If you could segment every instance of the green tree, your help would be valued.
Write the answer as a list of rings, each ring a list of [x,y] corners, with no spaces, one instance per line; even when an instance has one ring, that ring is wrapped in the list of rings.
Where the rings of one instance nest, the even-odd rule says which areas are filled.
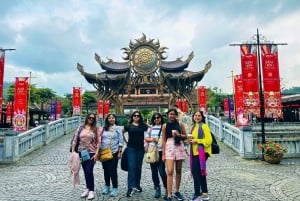
[[[35,93],[36,93],[36,103],[41,105],[42,117],[43,120],[44,118],[44,104],[46,103],[50,104],[51,100],[59,98],[56,95],[56,91],[55,93],[52,89],[48,88],[40,88],[38,89],[37,89]]]
[[[7,89],[7,101],[14,101],[15,85],[14,83],[13,83],[9,85]]]
[[[71,94],[65,94],[65,96],[66,97],[62,98],[62,110],[65,115],[71,116],[72,114],[72,101],[73,95]]]
[[[97,102],[97,98],[95,94],[90,92],[85,92],[82,97],[82,105],[85,107],[87,115],[89,112],[89,108],[93,107],[95,106]]]

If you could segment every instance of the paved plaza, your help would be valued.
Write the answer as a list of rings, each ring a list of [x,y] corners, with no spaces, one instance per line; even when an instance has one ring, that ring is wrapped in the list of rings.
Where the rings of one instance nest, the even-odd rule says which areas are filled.
[[[291,201],[300,201],[300,165],[298,161],[294,160],[283,160],[281,165],[271,165],[259,160],[246,160],[241,158],[229,148],[221,143],[221,153],[208,160],[208,185],[210,201],[251,201],[255,200],[266,201],[282,200]],[[71,176],[68,165],[69,157],[69,143],[71,135],[66,135],[34,152],[13,165],[4,165],[0,166],[0,201],[49,201],[62,200],[66,201],[85,200],[80,198],[80,194],[84,191],[85,185],[82,169],[80,171],[80,176],[81,184],[74,189],[71,182]],[[117,200],[122,201],[133,200],[163,200],[162,198],[158,199],[153,198],[154,192],[149,165],[144,162],[141,185],[144,192],[134,194],[133,197],[128,198],[125,196],[127,189],[127,173],[119,169],[119,189],[120,193],[118,197],[112,198],[107,195],[100,195],[101,188],[104,184],[103,173],[101,163],[97,162],[95,166],[95,181],[97,195],[95,200]],[[187,200],[190,200],[193,194],[193,184],[189,174],[188,161],[187,159],[184,164],[181,191]]]

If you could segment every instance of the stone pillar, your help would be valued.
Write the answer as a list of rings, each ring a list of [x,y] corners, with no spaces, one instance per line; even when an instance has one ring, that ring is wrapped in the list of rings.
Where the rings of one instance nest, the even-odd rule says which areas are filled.
[[[64,118],[64,135],[66,135],[68,130],[68,119],[66,118]]]
[[[253,136],[251,127],[247,126],[240,128],[241,139],[240,144],[240,155],[244,158],[256,158],[256,155],[254,151],[253,142]]]
[[[50,139],[49,134],[49,124],[45,124],[44,127],[45,125],[45,139],[44,143],[45,145],[49,143],[51,140],[48,139]]]
[[[217,119],[219,120],[219,128],[218,126],[219,130],[218,132],[219,132],[220,141],[224,141],[225,136],[224,138],[223,127],[223,123],[221,119]]]
[[[11,163],[17,160],[18,160],[19,156],[19,138],[16,136],[20,133],[12,130],[9,130],[5,132],[4,142],[3,157],[3,163]]]

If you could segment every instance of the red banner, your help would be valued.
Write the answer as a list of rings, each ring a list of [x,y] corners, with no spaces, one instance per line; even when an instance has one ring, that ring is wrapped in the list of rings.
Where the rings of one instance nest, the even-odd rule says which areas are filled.
[[[228,98],[224,98],[223,101],[223,105],[224,115],[225,117],[229,117],[229,102]]]
[[[256,45],[240,45],[241,57],[242,76],[243,82],[243,91],[244,109],[247,114],[251,113],[256,116],[260,117],[259,106],[259,91],[258,93],[259,87],[258,75],[257,54],[257,49]]]
[[[279,67],[278,56],[278,52],[277,45],[271,44],[269,45],[263,45],[261,46],[262,54],[262,61],[263,83],[264,87],[265,113],[265,117],[270,118],[282,118],[283,114],[282,115],[281,93],[280,84]]]
[[[0,115],[1,113],[0,117],[0,121],[1,123],[2,111],[3,95],[3,89],[4,75],[4,71],[5,55],[5,51],[4,51],[0,49]]]
[[[247,112],[246,114],[244,110],[243,91],[243,82],[242,75],[236,75],[234,78],[234,91],[235,109],[236,125],[239,126],[244,126],[249,125],[248,117]]]
[[[279,71],[278,56],[278,52],[277,45],[262,45],[261,48],[262,65],[263,79],[264,91],[271,92],[269,91],[279,92],[280,90],[280,84]]]
[[[185,99],[181,99],[182,108],[182,112],[185,113],[189,112],[188,111],[188,107],[187,100]]]
[[[104,117],[105,119],[108,113],[109,113],[110,105],[109,101],[107,100],[105,101],[104,102],[103,109]]]
[[[12,122],[12,118],[13,114],[12,116],[13,113],[12,102],[8,102],[7,104],[6,115],[6,124],[11,124]]]
[[[72,101],[73,111],[73,116],[80,115],[81,113],[81,88],[79,87],[73,87],[73,97]]]
[[[27,114],[27,105],[28,85],[28,77],[17,77],[16,80],[15,85],[14,104],[14,110],[13,123],[13,127],[15,131],[24,131],[26,130]]]
[[[103,112],[103,100],[99,100],[98,103],[98,118],[103,118],[104,117]]]
[[[175,104],[182,112],[182,103],[181,99],[177,98],[179,99],[176,99]]]
[[[62,110],[61,105],[62,105],[61,101],[57,100],[59,101],[56,101],[56,119],[60,119],[61,117],[61,108]]]
[[[202,110],[205,115],[207,110],[206,105],[206,87],[204,86],[200,86],[198,89],[198,98],[199,108],[201,112]]]

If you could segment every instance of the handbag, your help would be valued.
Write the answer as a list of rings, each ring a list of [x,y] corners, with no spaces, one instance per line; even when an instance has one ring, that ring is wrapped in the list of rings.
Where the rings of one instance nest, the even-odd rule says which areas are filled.
[[[159,161],[159,154],[157,148],[157,143],[156,145],[148,147],[145,158],[145,162],[148,163],[154,163]]]
[[[219,154],[220,152],[220,150],[219,145],[218,145],[216,140],[213,134],[211,132],[212,140],[212,146],[211,144],[212,150],[212,154]]]
[[[108,147],[103,149],[100,149],[99,154],[99,159],[102,163],[103,162],[113,159],[113,155],[110,147],[111,146],[112,138],[114,134],[114,129],[111,133],[110,138],[110,142]]]
[[[154,163],[159,161],[159,153],[157,147],[157,143],[153,146],[148,146],[148,147],[145,154],[145,162],[148,163]],[[159,132],[158,138],[159,140],[161,133],[161,131],[162,127]],[[150,132],[150,138],[151,136],[151,130]]]
[[[88,160],[90,160],[90,154],[89,153],[86,149],[82,151],[81,150],[80,154],[82,162],[84,162]]]
[[[128,171],[128,161],[127,152],[127,148],[125,148],[125,150],[123,152],[121,159],[121,169],[124,171]]]
[[[110,147],[106,147],[108,148],[102,149],[99,151],[100,156],[99,154],[99,159],[102,163],[103,162],[113,159],[113,155]]]

